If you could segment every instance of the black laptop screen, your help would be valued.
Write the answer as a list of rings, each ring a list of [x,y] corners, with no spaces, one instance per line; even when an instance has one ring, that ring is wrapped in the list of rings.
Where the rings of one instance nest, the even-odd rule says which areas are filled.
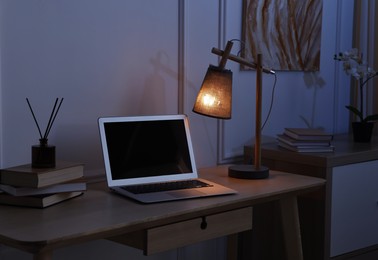
[[[183,120],[159,120],[155,121],[110,122],[105,123],[104,126],[112,178],[114,180],[174,174],[183,173],[191,173],[192,169],[185,127]]]

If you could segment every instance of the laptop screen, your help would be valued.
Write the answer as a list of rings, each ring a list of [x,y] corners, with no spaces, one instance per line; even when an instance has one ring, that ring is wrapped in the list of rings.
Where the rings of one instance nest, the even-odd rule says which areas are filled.
[[[99,119],[101,137],[102,141],[105,164],[108,180],[115,185],[124,185],[182,179],[180,178],[196,177],[195,164],[193,159],[189,131],[186,116],[180,115],[173,116],[152,116],[130,117],[102,118]]]

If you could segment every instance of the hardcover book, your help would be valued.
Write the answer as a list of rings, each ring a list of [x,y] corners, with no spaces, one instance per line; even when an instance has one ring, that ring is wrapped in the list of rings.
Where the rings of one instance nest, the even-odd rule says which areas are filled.
[[[72,182],[67,183],[63,183],[41,188],[35,188],[21,187],[3,184],[0,184],[0,190],[1,190],[11,195],[16,196],[28,196],[37,195],[48,194],[66,192],[81,191],[85,191],[86,189],[86,183],[82,182]]]
[[[284,133],[285,134],[297,140],[314,140],[331,141],[333,137],[333,135],[328,133],[321,129],[313,128],[285,128]]]
[[[280,134],[276,136],[278,141],[286,144],[292,146],[328,146],[330,145],[330,141],[328,140],[298,140],[291,137],[285,134]]]
[[[30,196],[14,196],[4,193],[0,193],[0,204],[12,205],[17,206],[21,206],[39,208],[44,208],[58,203],[78,196],[84,193],[81,191],[77,191],[73,192],[66,192],[53,194],[49,194]]]
[[[279,146],[289,150],[301,153],[311,153],[318,152],[316,153],[323,152],[333,152],[334,150],[334,146],[330,145],[328,146],[314,146],[310,145],[306,146],[294,146],[288,145],[285,143],[279,142],[278,144]]]
[[[83,177],[84,165],[82,164],[66,162],[58,161],[55,167],[51,168],[34,168],[29,164],[12,167],[0,170],[0,183],[3,184],[17,186],[21,187],[40,188],[69,181]]]

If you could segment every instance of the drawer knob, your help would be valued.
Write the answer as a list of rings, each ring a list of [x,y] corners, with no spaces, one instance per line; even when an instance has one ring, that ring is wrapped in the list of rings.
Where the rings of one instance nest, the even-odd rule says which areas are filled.
[[[207,228],[207,224],[206,217],[202,217],[202,221],[200,227],[203,231],[204,230]]]

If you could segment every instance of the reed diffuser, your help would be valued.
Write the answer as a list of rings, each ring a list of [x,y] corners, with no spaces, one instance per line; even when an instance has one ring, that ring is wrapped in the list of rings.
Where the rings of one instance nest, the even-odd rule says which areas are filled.
[[[60,108],[63,101],[63,97],[60,101],[56,98],[46,129],[43,136],[41,130],[35,115],[28,98],[26,98],[27,103],[32,114],[34,120],[36,124],[40,137],[39,141],[39,145],[33,145],[32,148],[32,164],[31,164],[33,168],[50,168],[55,167],[55,146],[51,145],[48,145],[48,136],[55,120]]]

